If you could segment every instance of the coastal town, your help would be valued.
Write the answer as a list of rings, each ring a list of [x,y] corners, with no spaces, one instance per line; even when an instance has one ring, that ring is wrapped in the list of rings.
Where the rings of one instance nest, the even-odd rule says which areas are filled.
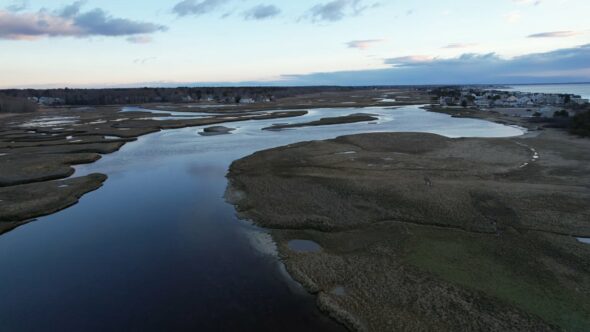
[[[572,116],[585,109],[589,104],[589,100],[573,94],[537,93],[532,93],[509,90],[504,90],[486,89],[470,87],[446,87],[436,89],[432,91],[438,98],[440,106],[445,107],[452,107],[475,108],[481,110],[493,110],[507,115],[529,117],[544,117],[549,118],[557,116]]]

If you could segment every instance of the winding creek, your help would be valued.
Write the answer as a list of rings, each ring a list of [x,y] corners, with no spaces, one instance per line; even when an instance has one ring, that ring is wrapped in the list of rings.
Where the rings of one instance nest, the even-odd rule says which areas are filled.
[[[0,237],[0,327],[6,331],[34,331],[45,330],[78,331],[130,330],[142,331],[163,330],[221,330],[342,331],[342,327],[323,315],[315,306],[315,299],[289,278],[277,257],[273,242],[265,231],[236,218],[234,207],[223,199],[227,183],[225,175],[232,161],[260,150],[307,140],[326,139],[348,134],[384,131],[415,131],[436,133],[451,137],[503,137],[523,134],[520,129],[478,120],[453,118],[447,115],[427,112],[415,106],[401,108],[333,109],[314,109],[307,116],[291,119],[234,122],[226,125],[238,129],[229,135],[200,136],[201,127],[164,131],[141,137],[136,142],[127,144],[119,152],[105,156],[96,163],[77,167],[76,176],[97,172],[110,176],[103,188],[84,196],[77,205],[21,227]],[[361,112],[379,114],[378,122],[300,128],[280,131],[264,131],[260,129],[278,122],[306,122],[329,116],[341,116]]]

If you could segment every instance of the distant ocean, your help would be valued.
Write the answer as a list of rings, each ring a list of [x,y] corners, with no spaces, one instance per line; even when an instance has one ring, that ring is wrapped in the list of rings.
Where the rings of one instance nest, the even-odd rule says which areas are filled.
[[[515,85],[507,86],[514,90],[523,92],[538,93],[549,93],[568,94],[572,94],[579,95],[583,98],[590,99],[590,83],[586,83],[584,84],[550,84],[528,85]]]

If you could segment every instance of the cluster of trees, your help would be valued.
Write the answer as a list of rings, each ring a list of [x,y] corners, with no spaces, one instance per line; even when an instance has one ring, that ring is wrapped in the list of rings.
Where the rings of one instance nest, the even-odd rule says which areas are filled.
[[[574,134],[585,137],[590,137],[590,110],[584,111],[586,112],[581,112],[574,116],[571,123],[571,127],[570,131]]]
[[[33,112],[37,110],[37,104],[28,100],[29,99],[9,96],[4,95],[0,94],[0,113],[20,113]]]
[[[569,112],[566,110],[562,110],[560,111],[555,111],[553,115],[553,117],[565,117],[565,118],[569,117]]]
[[[276,99],[321,91],[340,91],[355,88],[337,87],[209,87],[198,87],[192,88],[188,87],[174,88],[147,88],[111,89],[54,89],[38,90],[32,89],[16,90],[4,90],[0,92],[9,96],[21,98],[57,98],[65,105],[101,105],[124,104],[134,104],[158,102],[186,102],[210,100],[223,103],[236,103],[242,98],[251,98],[258,101]]]
[[[437,98],[443,97],[460,98],[462,94],[461,88],[456,86],[449,86],[445,87],[438,87],[431,90],[430,93]]]

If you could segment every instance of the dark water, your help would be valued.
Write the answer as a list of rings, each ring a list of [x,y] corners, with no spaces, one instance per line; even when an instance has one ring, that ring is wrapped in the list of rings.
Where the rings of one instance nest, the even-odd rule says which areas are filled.
[[[276,121],[250,121],[228,125],[239,129],[230,135],[204,137],[199,135],[199,127],[162,132],[146,136],[94,164],[78,167],[76,176],[98,171],[110,175],[104,187],[83,197],[78,205],[19,228],[0,237],[0,331],[277,331],[335,331],[343,328],[320,313],[315,305],[315,299],[288,277],[276,256],[276,248],[264,231],[236,218],[234,208],[223,199],[226,183],[225,174],[231,161],[262,149],[310,139],[329,138],[344,134],[372,131],[428,131],[455,136],[508,136],[521,134],[518,129],[475,120],[451,118],[445,115],[425,112],[413,107],[398,110],[371,108],[368,112],[382,114],[378,125],[358,124],[269,132],[260,130]],[[313,111],[303,122],[327,115],[359,113],[353,109]]]

